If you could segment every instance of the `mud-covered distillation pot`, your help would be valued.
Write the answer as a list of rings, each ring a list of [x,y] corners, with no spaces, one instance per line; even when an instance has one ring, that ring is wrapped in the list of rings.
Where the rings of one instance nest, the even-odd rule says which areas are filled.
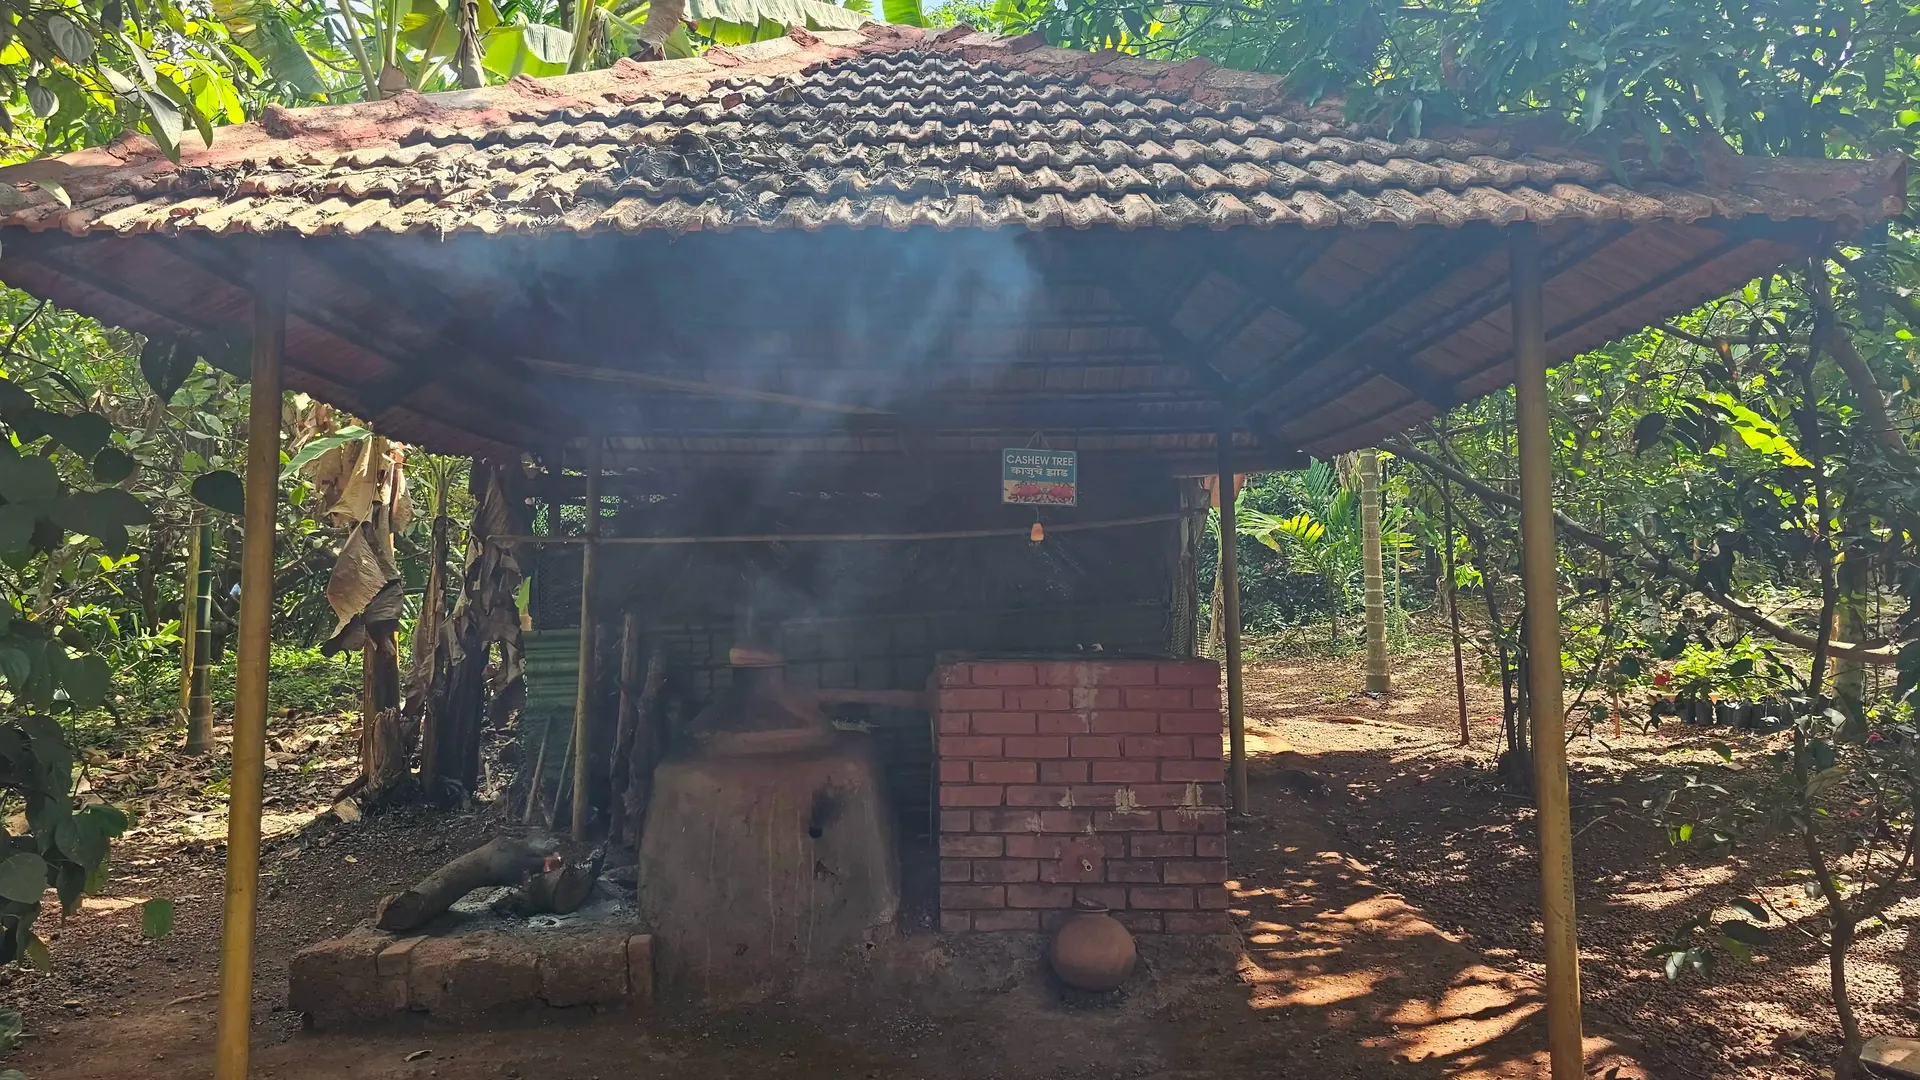
[[[681,750],[658,766],[639,859],[641,906],[655,937],[657,971],[664,987],[687,996],[716,1002],[747,1001],[819,987],[824,992],[858,974],[858,964],[871,946],[893,932],[898,909],[897,859],[882,783],[865,735],[836,731],[819,708],[822,700],[892,700],[909,695],[811,690],[788,686],[780,653],[750,639],[730,650],[731,682],[689,723]]]

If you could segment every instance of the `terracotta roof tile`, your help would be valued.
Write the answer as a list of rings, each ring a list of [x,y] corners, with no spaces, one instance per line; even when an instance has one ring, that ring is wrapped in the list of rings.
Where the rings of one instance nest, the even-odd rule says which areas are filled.
[[[1584,151],[1524,143],[1511,130],[1445,133],[1398,141],[1282,98],[1274,77],[1101,53],[1074,53],[986,35],[874,27],[743,46],[707,59],[620,65],[608,71],[441,95],[404,94],[383,103],[272,111],[261,122],[222,130],[214,148],[188,151],[177,167],[139,140],[68,156],[71,212],[27,184],[0,225],[88,232],[294,233],[709,230],[856,227],[1165,227],[1435,225],[1623,218],[1636,222],[1750,215],[1875,218],[1887,211],[1900,161],[1797,163],[1787,172],[1737,158],[1714,177],[1679,170],[1673,153],[1659,171],[1629,162],[1625,185],[1611,165]]]

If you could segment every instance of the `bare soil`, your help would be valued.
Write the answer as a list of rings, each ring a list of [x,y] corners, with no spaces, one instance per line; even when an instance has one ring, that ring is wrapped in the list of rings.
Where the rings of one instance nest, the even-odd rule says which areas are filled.
[[[369,917],[377,898],[496,832],[514,830],[486,808],[458,814],[403,808],[348,825],[320,813],[352,767],[353,727],[341,717],[278,719],[260,916],[254,1016],[255,1076],[292,1080],[329,1078],[856,1077],[894,1078],[1297,1077],[1515,1078],[1542,1076],[1536,878],[1529,807],[1494,782],[1498,688],[1472,687],[1475,746],[1457,750],[1450,664],[1444,653],[1396,656],[1399,691],[1382,702],[1360,696],[1357,659],[1273,660],[1252,666],[1248,680],[1255,812],[1232,836],[1235,908],[1246,950],[1214,972],[1155,965],[1113,1003],[1070,999],[1020,965],[968,947],[923,946],[922,956],[971,972],[975,991],[705,1013],[668,1001],[652,1016],[543,1008],[488,1031],[450,1031],[419,1017],[353,1034],[312,1034],[285,1007],[288,956]],[[1703,732],[1672,728],[1575,742],[1574,803],[1590,1070],[1619,1077],[1812,1077],[1825,1074],[1837,1044],[1816,925],[1781,928],[1753,965],[1726,965],[1716,979],[1669,983],[1644,952],[1677,922],[1759,888],[1792,921],[1818,914],[1792,905],[1786,866],[1695,864],[1637,810],[1656,772],[1710,757]],[[4,1063],[37,1080],[209,1075],[222,889],[222,758],[187,764],[163,746],[94,757],[88,776],[97,793],[140,810],[139,827],[117,848],[108,890],[62,924],[49,904],[53,969],[0,974],[0,1004],[22,1010],[30,1036]],[[1855,949],[1856,998],[1871,1033],[1907,1033],[1914,1023],[1916,961],[1907,948],[1909,903]],[[177,901],[177,926],[157,942],[141,937],[139,901],[154,895]],[[1300,779],[1304,769],[1327,779],[1326,791]]]

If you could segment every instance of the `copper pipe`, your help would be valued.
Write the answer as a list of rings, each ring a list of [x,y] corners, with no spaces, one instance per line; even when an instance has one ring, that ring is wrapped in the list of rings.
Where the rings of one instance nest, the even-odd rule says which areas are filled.
[[[285,341],[287,302],[286,263],[279,249],[264,244],[254,250],[254,320],[233,724],[232,737],[226,875],[214,1065],[214,1080],[246,1080],[249,1062],[255,925],[260,850],[272,601],[273,557],[282,418],[281,368]]]
[[[1540,235],[1536,227],[1524,223],[1511,228],[1512,320],[1516,376],[1523,582],[1528,652],[1528,683],[1541,870],[1541,905],[1546,964],[1545,991],[1551,1080],[1582,1080],[1584,1070],[1566,745],[1555,532],[1552,502],[1552,448],[1546,378],[1547,359]]]
[[[570,833],[573,841],[585,840],[587,833],[587,820],[591,810],[591,787],[587,761],[592,751],[590,724],[595,674],[595,617],[593,604],[601,526],[601,472],[602,440],[597,435],[588,437],[585,448],[586,500],[585,545],[582,560],[578,673],[573,723],[573,784]]]

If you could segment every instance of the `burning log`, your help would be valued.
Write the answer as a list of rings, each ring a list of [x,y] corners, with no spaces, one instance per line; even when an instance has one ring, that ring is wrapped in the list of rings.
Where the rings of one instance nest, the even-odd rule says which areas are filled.
[[[473,890],[490,886],[515,886],[549,869],[550,846],[501,836],[448,862],[408,890],[383,899],[378,906],[375,925],[380,930],[402,932],[414,929],[443,913]]]

